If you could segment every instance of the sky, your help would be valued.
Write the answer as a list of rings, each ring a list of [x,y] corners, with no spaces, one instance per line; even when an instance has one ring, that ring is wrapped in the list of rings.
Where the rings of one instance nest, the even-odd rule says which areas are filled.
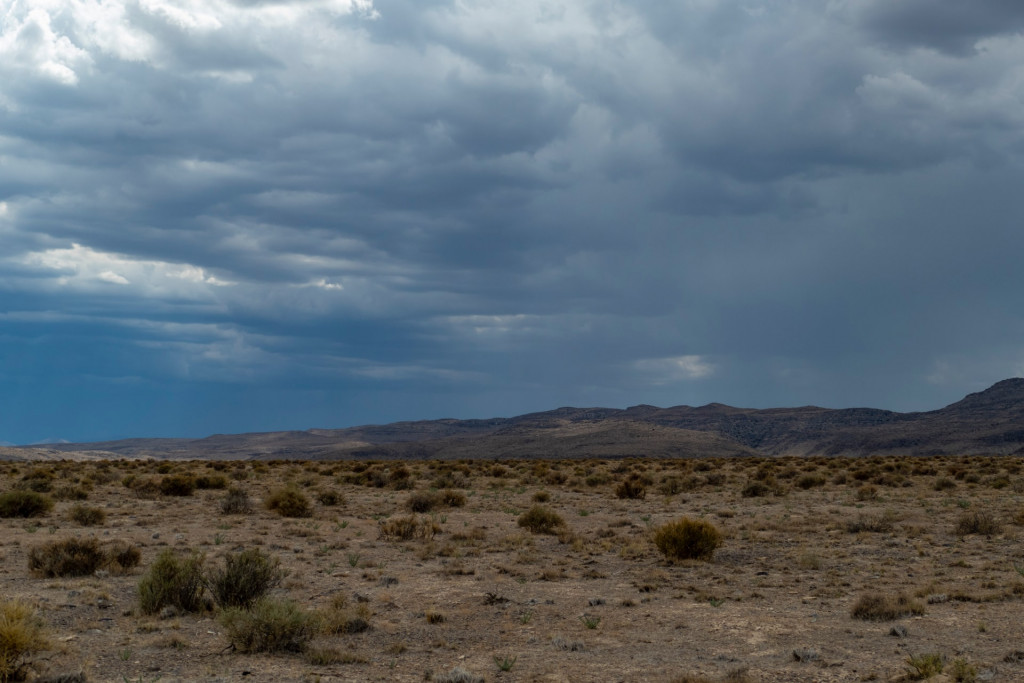
[[[563,406],[692,405],[874,407],[905,411],[934,409],[1024,371],[1024,8],[1020,0],[706,0],[653,3],[612,0],[0,0],[0,442],[76,441],[336,427],[414,419],[508,416]]]

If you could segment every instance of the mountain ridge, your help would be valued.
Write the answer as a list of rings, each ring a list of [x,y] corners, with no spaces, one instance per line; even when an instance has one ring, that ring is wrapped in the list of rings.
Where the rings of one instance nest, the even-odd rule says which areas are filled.
[[[452,418],[400,422],[344,428],[212,435],[198,439],[128,439],[108,442],[51,444],[41,451],[58,458],[60,453],[115,457],[243,459],[270,459],[527,458],[751,456],[1001,454],[1024,453],[1024,378],[1010,378],[937,410],[905,413],[867,407],[834,409],[812,406],[761,409],[739,408],[719,403],[664,408],[643,404],[623,409],[567,406],[510,417],[461,420]]]

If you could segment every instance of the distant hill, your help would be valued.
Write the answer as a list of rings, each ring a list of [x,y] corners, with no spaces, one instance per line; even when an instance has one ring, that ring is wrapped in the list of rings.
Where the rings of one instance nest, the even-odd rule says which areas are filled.
[[[134,439],[88,444],[49,444],[46,449],[1,449],[0,458],[12,459],[14,453],[45,453],[47,457],[130,457],[226,459],[424,459],[577,458],[820,455],[826,456],[973,454],[1024,454],[1024,378],[1007,379],[943,408],[929,412],[903,413],[868,408],[828,409],[817,407],[746,409],[717,404],[664,408],[642,405],[624,409],[566,407],[514,417],[479,420],[443,419],[335,429],[220,435],[199,439]]]

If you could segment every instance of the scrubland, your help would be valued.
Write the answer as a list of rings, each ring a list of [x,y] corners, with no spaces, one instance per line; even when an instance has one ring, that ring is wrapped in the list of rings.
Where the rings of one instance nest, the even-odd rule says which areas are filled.
[[[132,461],[0,463],[0,681],[577,681],[755,682],[760,681],[1024,680],[1024,545],[1024,459],[1013,457],[861,458],[383,462]]]

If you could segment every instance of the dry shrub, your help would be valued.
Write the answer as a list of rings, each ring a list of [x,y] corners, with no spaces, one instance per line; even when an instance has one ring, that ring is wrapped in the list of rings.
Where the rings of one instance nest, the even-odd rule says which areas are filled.
[[[38,652],[48,648],[49,644],[45,636],[42,620],[37,617],[33,609],[26,604],[18,601],[0,602],[0,683],[23,680],[29,663],[28,659]]]
[[[539,505],[535,505],[519,517],[517,521],[518,526],[526,529],[533,533],[554,534],[558,528],[566,526],[563,518],[554,511],[544,506]]]
[[[391,519],[381,522],[379,532],[379,538],[386,540],[411,540],[417,538],[427,540],[432,538],[441,528],[430,519],[425,517],[417,519],[414,515],[404,517]]]
[[[666,523],[654,531],[653,540],[658,549],[668,560],[678,560],[693,559],[710,560],[722,541],[721,532],[711,523],[704,520],[685,518]]]
[[[252,511],[252,506],[248,494],[244,489],[237,487],[232,487],[227,492],[221,503],[221,511],[225,514],[246,514]]]
[[[111,573],[118,574],[124,574],[139,564],[141,560],[141,552],[137,547],[124,541],[114,541],[106,551],[107,561],[106,567]]]
[[[742,489],[741,493],[742,497],[751,498],[768,496],[772,491],[772,486],[767,483],[760,481],[751,481]],[[774,482],[773,478],[771,481]]]
[[[104,524],[106,517],[106,513],[102,508],[86,506],[77,504],[69,510],[69,518],[82,526],[95,526]]]
[[[266,652],[303,652],[316,633],[317,619],[293,601],[284,599],[263,598],[255,603],[251,609],[230,608],[222,612],[218,620],[224,627],[231,645],[241,652],[249,653]]]
[[[440,497],[435,493],[427,491],[413,492],[406,501],[406,506],[411,512],[418,513],[425,513],[430,511],[440,504]]]
[[[320,504],[329,507],[344,505],[345,501],[344,497],[336,491],[328,489],[322,491],[317,495],[317,499]]]
[[[195,483],[196,488],[203,490],[222,490],[228,488],[228,481],[227,477],[221,474],[203,475],[196,478]]]
[[[462,507],[466,505],[467,499],[466,495],[464,493],[450,489],[446,489],[440,493],[441,504],[447,507]]]
[[[325,633],[333,635],[340,634],[351,634],[360,633],[370,630],[370,609],[364,604],[360,604],[355,607],[349,606],[344,595],[338,594],[332,600],[328,607],[320,611],[318,616],[321,630]]]
[[[990,536],[1000,533],[1001,529],[1001,525],[995,517],[988,513],[983,511],[965,512],[960,516],[956,525],[956,535],[958,536],[973,535],[971,534]]]
[[[623,481],[616,487],[615,492],[616,496],[621,499],[633,499],[637,500],[646,498],[646,486],[638,478],[632,477]]]
[[[49,542],[31,549],[28,558],[29,570],[34,574],[47,578],[85,576],[90,575],[107,564],[107,557],[97,538],[80,539],[70,538],[65,540]]]
[[[885,621],[894,620],[905,616],[918,615],[924,614],[924,607],[920,602],[909,597],[904,594],[900,594],[895,596],[878,593],[869,593],[861,596],[850,610],[853,618],[870,621]]]
[[[312,509],[309,499],[298,489],[290,486],[276,490],[270,493],[264,502],[267,509],[275,512],[282,516],[296,518],[312,516]]]
[[[217,604],[222,608],[238,607],[247,609],[281,583],[285,574],[278,559],[265,554],[256,547],[236,554],[228,553],[224,558],[224,567],[206,570],[203,582]]]
[[[202,608],[203,578],[202,568],[204,557],[194,553],[188,557],[179,559],[171,549],[164,549],[140,581],[138,587],[138,594],[141,611],[145,614],[155,614],[168,605],[184,612],[197,612]]]
[[[159,490],[162,495],[183,497],[192,495],[197,487],[197,482],[196,478],[189,474],[174,474],[163,477],[159,482]]]
[[[49,497],[34,491],[20,490],[13,490],[0,494],[0,518],[11,518],[15,517],[26,518],[42,516],[48,513],[53,507],[53,502]]]

